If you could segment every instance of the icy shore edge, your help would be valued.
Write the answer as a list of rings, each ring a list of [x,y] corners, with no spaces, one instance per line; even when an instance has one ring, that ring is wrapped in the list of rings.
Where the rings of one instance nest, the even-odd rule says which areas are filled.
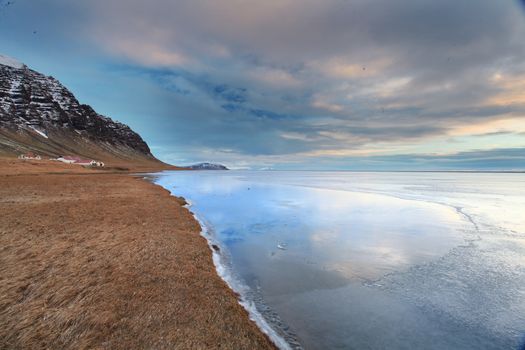
[[[201,236],[205,238],[212,253],[213,262],[218,275],[228,286],[232,290],[239,295],[238,303],[248,312],[249,317],[265,335],[266,334],[276,347],[282,350],[292,350],[292,348],[283,337],[280,336],[269,324],[261,313],[257,309],[255,303],[248,298],[247,293],[250,289],[235,277],[227,263],[225,258],[221,252],[223,251],[221,244],[213,237],[207,224],[191,209],[192,205],[191,201],[185,198],[187,204],[183,206],[190,212],[201,227]],[[157,181],[156,174],[151,174],[152,176],[146,176],[144,179],[169,191],[171,196],[178,197],[170,189],[163,186]],[[220,250],[214,249],[214,246],[219,247]]]
[[[254,302],[250,300],[246,295],[249,288],[235,278],[230,269],[227,263],[224,262],[224,257],[221,253],[222,249],[217,250],[212,247],[215,245],[222,248],[219,242],[218,243],[210,233],[208,227],[191,209],[191,202],[186,200],[188,204],[185,206],[199,223],[201,227],[201,235],[207,240],[209,248],[212,252],[212,256],[215,267],[218,274],[234,292],[240,296],[238,302],[248,313],[251,320],[255,322],[259,329],[270,338],[273,343],[281,350],[291,350],[291,348],[287,342],[271,327],[263,316],[257,309]]]

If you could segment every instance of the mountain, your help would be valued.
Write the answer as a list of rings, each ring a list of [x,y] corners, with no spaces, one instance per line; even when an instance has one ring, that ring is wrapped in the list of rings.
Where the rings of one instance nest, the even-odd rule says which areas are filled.
[[[195,170],[229,170],[228,168],[224,166],[219,164],[205,163],[201,163],[197,164],[189,166],[190,169]]]
[[[73,94],[56,79],[30,69],[14,59],[0,55],[0,153],[9,155],[32,152],[45,156],[74,155],[103,160],[115,160],[160,162],[152,155],[146,142],[135,132],[126,125],[96,113],[90,106],[79,103]]]

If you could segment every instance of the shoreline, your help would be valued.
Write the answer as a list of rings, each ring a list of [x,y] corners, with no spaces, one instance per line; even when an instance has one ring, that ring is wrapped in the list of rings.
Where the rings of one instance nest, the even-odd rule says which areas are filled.
[[[202,234],[203,229],[193,214],[167,190],[129,172],[108,174],[80,168],[33,165],[9,159],[0,161],[0,208],[4,214],[0,220],[0,347],[13,348],[177,348],[276,349],[275,345],[250,317],[236,294],[219,275],[213,261],[213,250]],[[135,173],[150,172],[155,169],[136,169]]]
[[[303,349],[296,335],[287,331],[280,317],[269,308],[260,297],[256,295],[254,290],[243,282],[236,274],[231,263],[228,249],[216,238],[213,226],[208,222],[198,213],[192,209],[194,205],[192,201],[184,197],[177,195],[173,190],[168,187],[164,187],[158,179],[163,176],[170,173],[169,169],[167,172],[162,171],[152,174],[147,174],[144,179],[170,192],[171,195],[184,203],[184,207],[188,209],[192,214],[201,227],[201,235],[207,240],[209,248],[213,255],[213,260],[217,273],[234,293],[236,293],[239,297],[238,301],[248,313],[251,319],[266,336],[280,349]],[[261,313],[259,307],[266,311]]]
[[[191,201],[183,197],[178,196],[169,190],[155,183],[153,179],[149,179],[152,183],[170,192],[170,195],[175,198],[180,199],[186,204],[182,206],[190,212],[201,227],[201,236],[206,239],[209,248],[212,254],[213,261],[217,274],[238,297],[238,303],[245,309],[249,316],[250,320],[254,322],[257,326],[270,340],[278,349],[285,350],[291,350],[290,344],[280,335],[276,332],[257,308],[254,301],[249,298],[246,292],[249,287],[245,285],[235,277],[229,265],[226,261],[227,257],[224,254],[224,247],[213,236],[210,232],[210,228],[195,212],[191,210],[192,205]]]

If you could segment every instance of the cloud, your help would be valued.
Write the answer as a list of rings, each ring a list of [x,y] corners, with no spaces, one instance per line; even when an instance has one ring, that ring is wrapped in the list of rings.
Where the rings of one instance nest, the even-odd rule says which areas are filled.
[[[230,161],[245,165],[316,162],[325,157],[348,161],[349,156],[372,157],[402,154],[399,159],[412,164],[403,152],[410,151],[413,156],[426,152],[470,153],[482,140],[500,149],[514,149],[521,141],[517,135],[525,130],[525,61],[525,23],[519,2],[431,0],[325,0],[296,0],[266,1],[218,0],[211,2],[188,0],[93,0],[86,2],[44,0],[36,5],[17,1],[0,25],[0,31],[12,34],[0,39],[0,44],[27,54],[35,44],[39,49],[34,55],[71,58],[79,67],[84,64],[99,72],[98,76],[122,94],[145,87],[143,99],[129,99],[122,120],[137,126],[164,159],[200,159],[214,155],[216,161]],[[41,35],[37,44],[26,31],[29,26],[38,28]],[[107,95],[87,102],[104,107],[110,103]],[[75,91],[92,97],[93,83]],[[151,104],[156,112],[141,114],[144,103]],[[57,63],[52,73],[59,78],[64,69]],[[121,83],[130,79],[138,85],[132,88]],[[108,107],[111,111],[119,109],[117,104]],[[64,75],[64,80],[75,81],[73,77]],[[514,132],[511,137],[505,138],[505,132]],[[79,68],[77,74],[89,74]]]

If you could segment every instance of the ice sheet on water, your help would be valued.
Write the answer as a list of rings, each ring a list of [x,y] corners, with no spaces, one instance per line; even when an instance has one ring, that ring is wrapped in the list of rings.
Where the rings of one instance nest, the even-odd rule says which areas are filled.
[[[273,327],[283,327],[271,321],[273,311],[295,331],[307,347],[384,348],[386,343],[390,349],[416,348],[437,349],[489,349],[516,348],[525,330],[525,226],[522,216],[525,211],[525,175],[517,174],[286,172],[232,172],[218,174],[170,173],[159,183],[194,202],[195,208],[217,232],[217,238],[232,255],[232,268],[255,293],[251,299],[261,298],[257,305],[268,306],[271,312],[263,314]],[[281,251],[275,244],[287,242],[287,251]]]
[[[419,307],[426,313],[437,315],[441,324],[447,323],[459,325],[458,329],[465,328],[482,330],[490,339],[491,343],[487,339],[477,348],[516,348],[519,340],[525,333],[525,267],[522,260],[525,255],[525,245],[517,243],[514,238],[498,239],[489,237],[453,249],[447,254],[435,261],[413,267],[408,270],[387,275],[372,284],[375,287],[393,293]]]

